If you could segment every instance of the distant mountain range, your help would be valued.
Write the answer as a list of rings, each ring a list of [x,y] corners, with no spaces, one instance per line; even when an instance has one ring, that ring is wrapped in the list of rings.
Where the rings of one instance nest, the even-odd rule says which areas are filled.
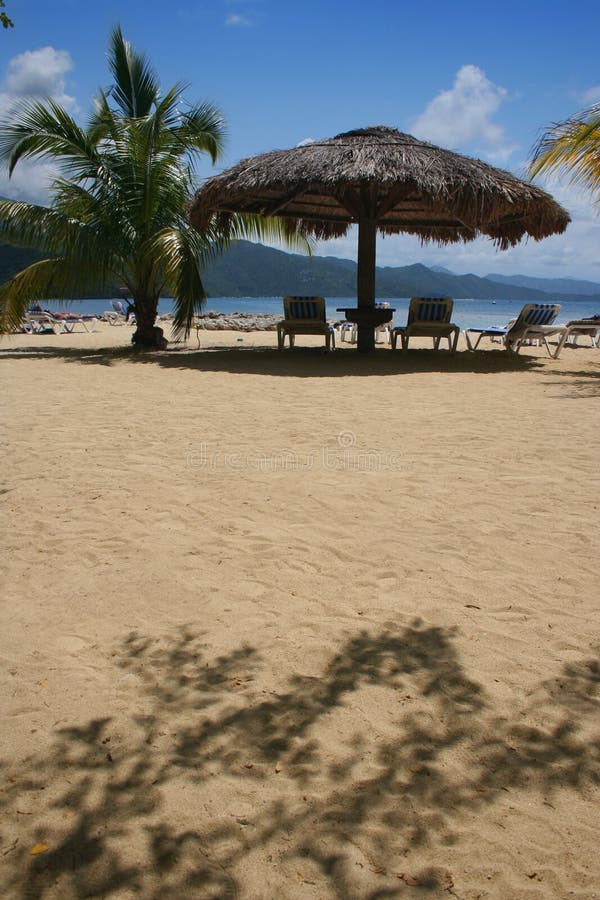
[[[338,258],[293,254],[241,240],[212,263],[204,275],[205,286],[210,296],[237,297],[282,296],[286,294],[322,295],[328,297],[352,297],[356,291],[356,261]],[[579,300],[583,298],[600,301],[600,284],[572,279],[547,279],[522,276],[493,276],[457,275],[441,267],[427,267],[421,264],[402,267],[378,267],[376,275],[376,295],[381,299],[417,296],[449,296],[454,298],[503,299],[536,302]]]
[[[575,292],[582,295],[597,295],[600,285],[594,282],[569,278],[558,278],[548,279],[537,277],[518,275],[509,276],[497,274],[488,274],[485,278],[509,285],[520,286],[548,292],[569,294]]]
[[[202,277],[209,297],[279,297],[287,294],[320,295],[333,298],[354,296],[356,289],[356,261],[337,258],[294,254],[246,241],[239,241],[209,266]],[[471,274],[457,275],[442,267],[416,264],[403,267],[378,267],[376,275],[376,294],[379,299],[418,296],[447,296],[455,298],[492,299],[507,299],[525,302],[560,302],[585,299],[600,302],[600,284],[569,278],[549,279],[518,275],[510,276],[496,274],[480,277]],[[0,244],[0,283],[9,279],[13,274],[40,257],[38,253]],[[113,296],[118,296],[119,284],[112,286]],[[96,291],[88,296],[100,296]]]
[[[6,281],[19,271],[28,266],[33,262],[41,258],[40,254],[30,250],[6,245],[0,245],[0,284]]]

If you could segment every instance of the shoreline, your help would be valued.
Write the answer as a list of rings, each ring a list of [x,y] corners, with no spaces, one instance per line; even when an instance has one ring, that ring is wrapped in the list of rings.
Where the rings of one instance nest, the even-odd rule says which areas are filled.
[[[202,349],[217,349],[229,347],[236,350],[258,347],[272,349],[277,347],[276,324],[282,317],[244,313],[238,316],[221,314],[210,310],[202,320],[201,328],[193,326],[186,341],[177,341],[171,329],[172,316],[166,315],[157,318],[157,325],[163,328],[169,347],[164,351],[143,351],[139,352],[192,353]],[[131,348],[131,338],[136,326],[126,321],[115,325],[96,319],[92,331],[79,330],[74,332],[49,334],[37,333],[12,333],[0,335],[0,358],[10,350],[43,349],[110,350]],[[472,361],[474,370],[478,368],[477,360],[483,361],[492,358],[504,359],[508,370],[514,365],[519,368],[523,360],[539,365],[565,366],[565,359],[600,363],[600,353],[589,344],[589,338],[581,336],[577,345],[565,347],[558,360],[550,359],[543,347],[522,347],[518,354],[507,354],[501,344],[488,341],[478,350],[470,352],[462,331],[454,358],[465,357]],[[445,350],[433,351],[431,338],[412,338],[408,355],[400,350],[392,351],[383,336],[376,342],[377,356],[381,357],[383,351],[389,351],[392,358],[414,360],[425,355],[432,360],[453,360]],[[324,342],[321,336],[298,335],[296,349],[323,349]],[[336,355],[341,351],[356,355],[356,345],[341,339],[340,331],[336,328]],[[413,354],[412,350],[431,351],[426,354]],[[556,345],[556,338],[548,339],[551,346]],[[287,341],[283,358],[289,355]]]
[[[455,299],[452,321],[462,328],[495,325],[503,325],[515,316],[522,308],[523,302],[519,300],[481,300]],[[218,313],[225,316],[245,314],[256,315],[271,315],[280,320],[283,314],[282,297],[266,298],[207,298],[204,314]],[[110,311],[110,300],[94,300],[73,302],[67,305],[50,302],[43,304],[56,311],[80,312],[99,316],[106,311]],[[600,313],[599,303],[583,298],[564,303],[559,317],[559,321],[586,317]],[[338,307],[355,305],[355,298],[326,298],[327,317],[329,321],[339,320]],[[409,301],[408,297],[388,300],[396,310],[394,318],[397,325],[406,324]],[[163,315],[172,313],[172,302],[161,300],[159,306],[159,313]]]

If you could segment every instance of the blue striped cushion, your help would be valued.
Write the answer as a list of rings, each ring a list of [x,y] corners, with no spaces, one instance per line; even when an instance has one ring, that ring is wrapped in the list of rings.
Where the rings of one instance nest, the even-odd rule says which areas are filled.
[[[523,317],[522,324],[533,325],[547,325],[553,321],[557,314],[557,306],[549,304],[533,304]]]
[[[306,320],[314,320],[325,321],[325,306],[323,298],[313,297],[304,297],[295,299],[288,299],[287,304],[287,314],[291,319]]]
[[[449,322],[452,310],[452,304],[445,300],[427,300],[423,300],[415,303],[411,302],[411,306],[409,309],[409,315],[408,324],[420,322]]]

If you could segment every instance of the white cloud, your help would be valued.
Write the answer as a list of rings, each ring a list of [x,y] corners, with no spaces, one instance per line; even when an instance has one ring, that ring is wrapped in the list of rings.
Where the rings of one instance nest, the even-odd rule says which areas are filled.
[[[580,95],[580,101],[584,107],[588,107],[600,103],[600,85],[594,85]]]
[[[298,142],[296,146],[298,147],[307,146],[316,142],[316,139],[309,137],[308,137]]]
[[[226,26],[241,27],[247,27],[251,25],[251,21],[246,17],[239,14],[233,13],[226,17],[225,24]]]
[[[3,94],[15,100],[27,97],[44,98],[51,97],[59,103],[69,109],[75,109],[75,99],[66,93],[65,76],[73,67],[73,62],[68,52],[48,47],[33,51],[27,51],[15,57],[9,61],[2,89]]]
[[[49,187],[58,174],[58,168],[51,163],[34,160],[22,160],[17,165],[10,180],[6,171],[0,171],[0,196],[36,204],[47,205],[49,201]]]
[[[464,65],[458,70],[452,88],[437,95],[411,125],[410,131],[416,136],[446,147],[463,148],[473,145],[476,150],[481,144],[487,158],[496,163],[505,163],[517,146],[508,143],[503,127],[493,121],[493,117],[507,97],[507,90],[492,83],[481,69],[473,65]]]
[[[32,51],[27,51],[11,59],[7,65],[4,79],[0,84],[0,117],[9,117],[12,109],[20,102],[27,98],[44,100],[50,97],[73,113],[77,109],[75,98],[66,93],[66,75],[74,67],[69,52],[47,47]],[[51,163],[32,160],[18,162],[11,179],[5,170],[0,171],[0,195],[31,202],[44,204],[48,202],[48,187],[58,170]]]

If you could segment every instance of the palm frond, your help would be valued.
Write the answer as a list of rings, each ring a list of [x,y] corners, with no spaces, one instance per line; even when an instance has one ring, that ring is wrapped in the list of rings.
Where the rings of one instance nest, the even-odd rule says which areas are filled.
[[[0,205],[0,241],[18,246],[35,248],[45,252],[61,252],[68,241],[69,232],[76,226],[70,219],[52,209],[20,201],[1,200]]]
[[[99,90],[98,94],[93,100],[93,107],[88,126],[87,131],[88,136],[91,142],[96,146],[101,142],[107,140],[117,141],[123,137],[124,129],[126,126],[123,117],[117,115],[114,110],[110,107],[108,95],[102,90]]]
[[[301,226],[297,226],[295,220],[288,220],[283,217],[266,217],[249,214],[231,214],[226,236],[231,240],[239,239],[275,241],[288,248],[305,252],[311,257],[316,243],[302,232]]]
[[[223,151],[226,134],[225,122],[222,113],[215,105],[205,102],[205,103],[193,106],[180,114],[180,123],[174,131],[173,135],[179,145],[188,152],[192,149],[197,152],[209,154],[213,163],[217,161]]]
[[[123,242],[109,240],[98,223],[90,216],[88,222],[76,219],[71,214],[66,214],[58,207],[50,209],[18,201],[0,201],[0,241],[17,246],[32,248],[56,257],[63,256],[71,261],[73,270],[89,273],[83,283],[87,285],[90,280],[94,283],[101,281],[105,271],[114,271],[122,267]],[[88,201],[82,191],[74,186],[70,189],[82,206]]]
[[[154,129],[158,133],[164,129],[171,128],[177,124],[181,116],[180,105],[183,101],[183,95],[187,85],[181,82],[178,82],[168,90],[166,94],[159,99],[154,109],[148,116],[152,118]]]
[[[534,149],[529,169],[531,177],[547,172],[553,172],[560,175],[566,175],[572,184],[582,184],[590,189],[600,200],[600,105],[596,105],[564,122],[556,124],[543,134]]]
[[[187,166],[176,156],[164,150],[160,136],[155,136],[149,119],[135,120],[128,130],[128,141],[121,155],[122,159],[114,164],[112,171],[115,179],[112,189],[111,206],[117,201],[122,215],[137,232],[141,241],[145,240],[150,234],[170,224],[184,226],[183,210],[191,192],[191,183]]]
[[[124,39],[119,25],[113,31],[111,36],[108,57],[109,67],[114,78],[114,83],[110,90],[110,94],[115,100],[120,111],[125,117],[132,118],[149,115],[159,96],[160,86],[152,67],[144,54],[135,51],[129,42]]]
[[[78,299],[88,290],[102,284],[93,278],[99,274],[92,272],[88,267],[78,268],[74,266],[73,260],[61,256],[37,261],[18,273],[11,279],[0,286],[0,333],[6,333],[18,328],[23,319],[28,305],[34,301],[53,299]]]
[[[52,100],[43,102],[27,100],[18,105],[12,112],[9,120],[0,123],[0,159],[7,162],[11,174],[20,159],[28,157],[51,157],[74,172],[80,177],[90,177],[90,163],[92,167],[97,163],[96,149],[85,132],[66,111]]]

